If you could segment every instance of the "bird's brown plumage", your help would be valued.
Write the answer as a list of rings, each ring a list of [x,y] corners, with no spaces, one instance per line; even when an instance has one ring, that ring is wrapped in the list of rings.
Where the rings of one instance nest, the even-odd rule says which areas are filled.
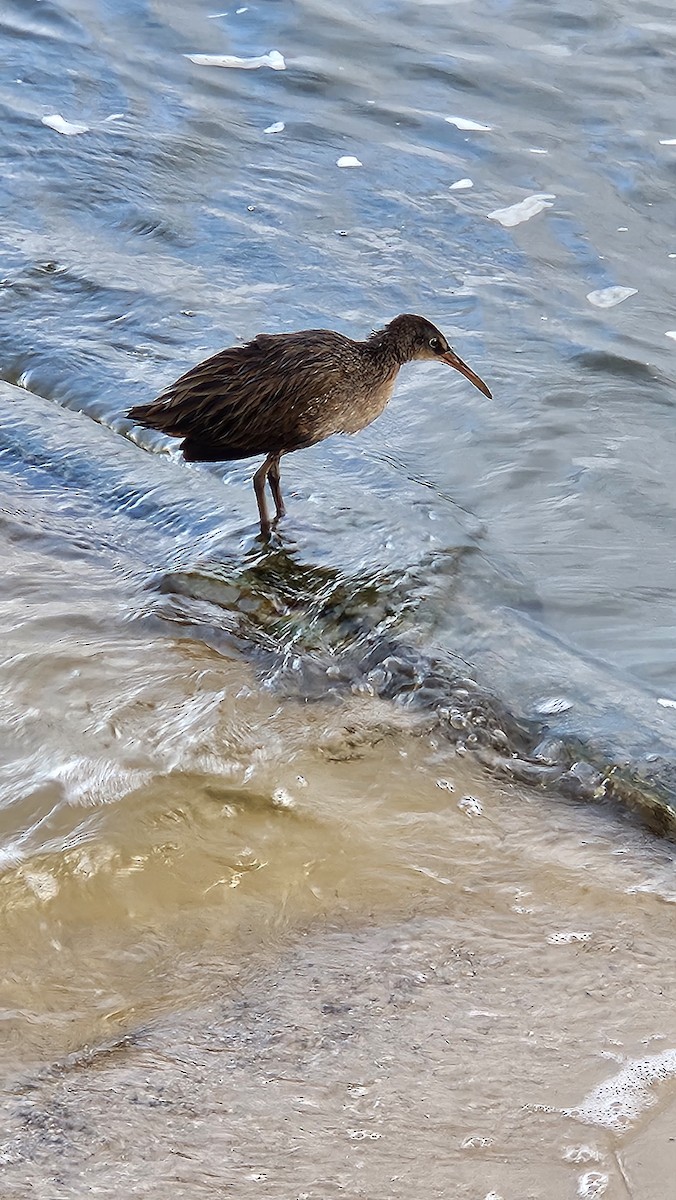
[[[132,408],[127,416],[144,426],[183,439],[182,452],[188,461],[222,461],[266,454],[266,461],[254,479],[263,533],[270,528],[263,494],[266,480],[270,483],[278,518],[284,511],[279,484],[279,460],[282,454],[307,447],[335,433],[355,433],[381,414],[389,399],[401,364],[417,359],[441,359],[456,367],[490,397],[487,386],[455,355],[439,330],[424,318],[405,313],[364,341],[355,341],[331,330],[310,330],[274,335],[260,334],[244,346],[225,349],[185,373],[150,404]]]

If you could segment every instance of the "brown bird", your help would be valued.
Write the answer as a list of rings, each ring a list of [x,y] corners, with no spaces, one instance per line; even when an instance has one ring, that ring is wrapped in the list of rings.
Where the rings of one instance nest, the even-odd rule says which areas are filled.
[[[281,492],[279,462],[283,455],[312,445],[335,433],[356,433],[380,415],[390,399],[400,367],[408,362],[435,360],[449,364],[466,377],[489,399],[492,395],[485,383],[452,349],[441,332],[424,317],[404,313],[361,342],[329,330],[307,330],[273,335],[261,334],[243,346],[226,348],[188,371],[149,404],[132,408],[127,415],[143,426],[183,439],[182,452],[186,461],[225,461],[265,454],[266,458],[253,477],[262,534],[267,535],[271,526],[265,498],[265,483],[269,483],[278,519],[286,513]]]

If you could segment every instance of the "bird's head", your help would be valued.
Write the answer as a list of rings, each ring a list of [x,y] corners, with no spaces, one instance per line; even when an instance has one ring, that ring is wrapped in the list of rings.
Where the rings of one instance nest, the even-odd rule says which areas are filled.
[[[388,324],[383,332],[396,347],[402,362],[417,361],[439,361],[450,365],[466,377],[488,398],[492,400],[492,394],[484,382],[454,351],[438,328],[425,318],[414,314],[401,314]]]

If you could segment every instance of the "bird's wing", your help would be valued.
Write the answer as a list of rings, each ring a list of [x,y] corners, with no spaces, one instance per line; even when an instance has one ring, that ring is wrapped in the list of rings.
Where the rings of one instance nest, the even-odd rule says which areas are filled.
[[[233,457],[285,449],[299,448],[316,440],[311,431],[312,419],[344,379],[347,340],[326,331],[304,331],[302,335],[260,335],[244,346],[225,349],[188,371],[149,404],[131,410],[129,416],[146,426],[206,447],[227,449]],[[327,336],[333,340],[327,347]]]

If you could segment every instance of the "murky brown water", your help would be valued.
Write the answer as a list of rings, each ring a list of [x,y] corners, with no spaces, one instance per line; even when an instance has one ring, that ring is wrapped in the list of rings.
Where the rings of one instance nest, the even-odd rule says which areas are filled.
[[[262,3],[219,14],[205,3],[6,0],[0,22],[8,46],[0,86],[4,133],[0,236],[0,649],[0,1200],[133,1196],[511,1200],[589,1197],[665,1200],[676,1168],[675,870],[673,845],[647,833],[632,811],[673,832],[676,792],[673,344],[674,17],[660,0],[384,4]],[[427,313],[494,388],[495,404],[432,369],[406,374],[386,415],[355,441],[334,440],[288,461],[289,516],[269,549],[257,543],[249,464],[190,469],[123,414],[217,347],[259,331],[327,324],[357,336],[405,309]],[[253,59],[277,48],[286,70],[206,68],[185,55],[212,52]]]
[[[123,802],[106,810],[94,841],[7,871],[2,886],[2,958],[12,967],[4,983],[3,1194],[54,1197],[133,1194],[307,1196],[568,1196],[601,1194],[658,1197],[673,1166],[676,1065],[671,946],[676,883],[671,850],[601,810],[556,804],[491,782],[430,736],[402,733],[369,701],[328,712],[321,704],[302,714],[249,695],[237,705],[237,722],[220,707],[209,739],[223,750],[219,772],[176,770],[128,793]],[[202,703],[244,683],[241,674],[216,669],[212,656],[168,644],[175,707],[190,711],[199,679]]]

